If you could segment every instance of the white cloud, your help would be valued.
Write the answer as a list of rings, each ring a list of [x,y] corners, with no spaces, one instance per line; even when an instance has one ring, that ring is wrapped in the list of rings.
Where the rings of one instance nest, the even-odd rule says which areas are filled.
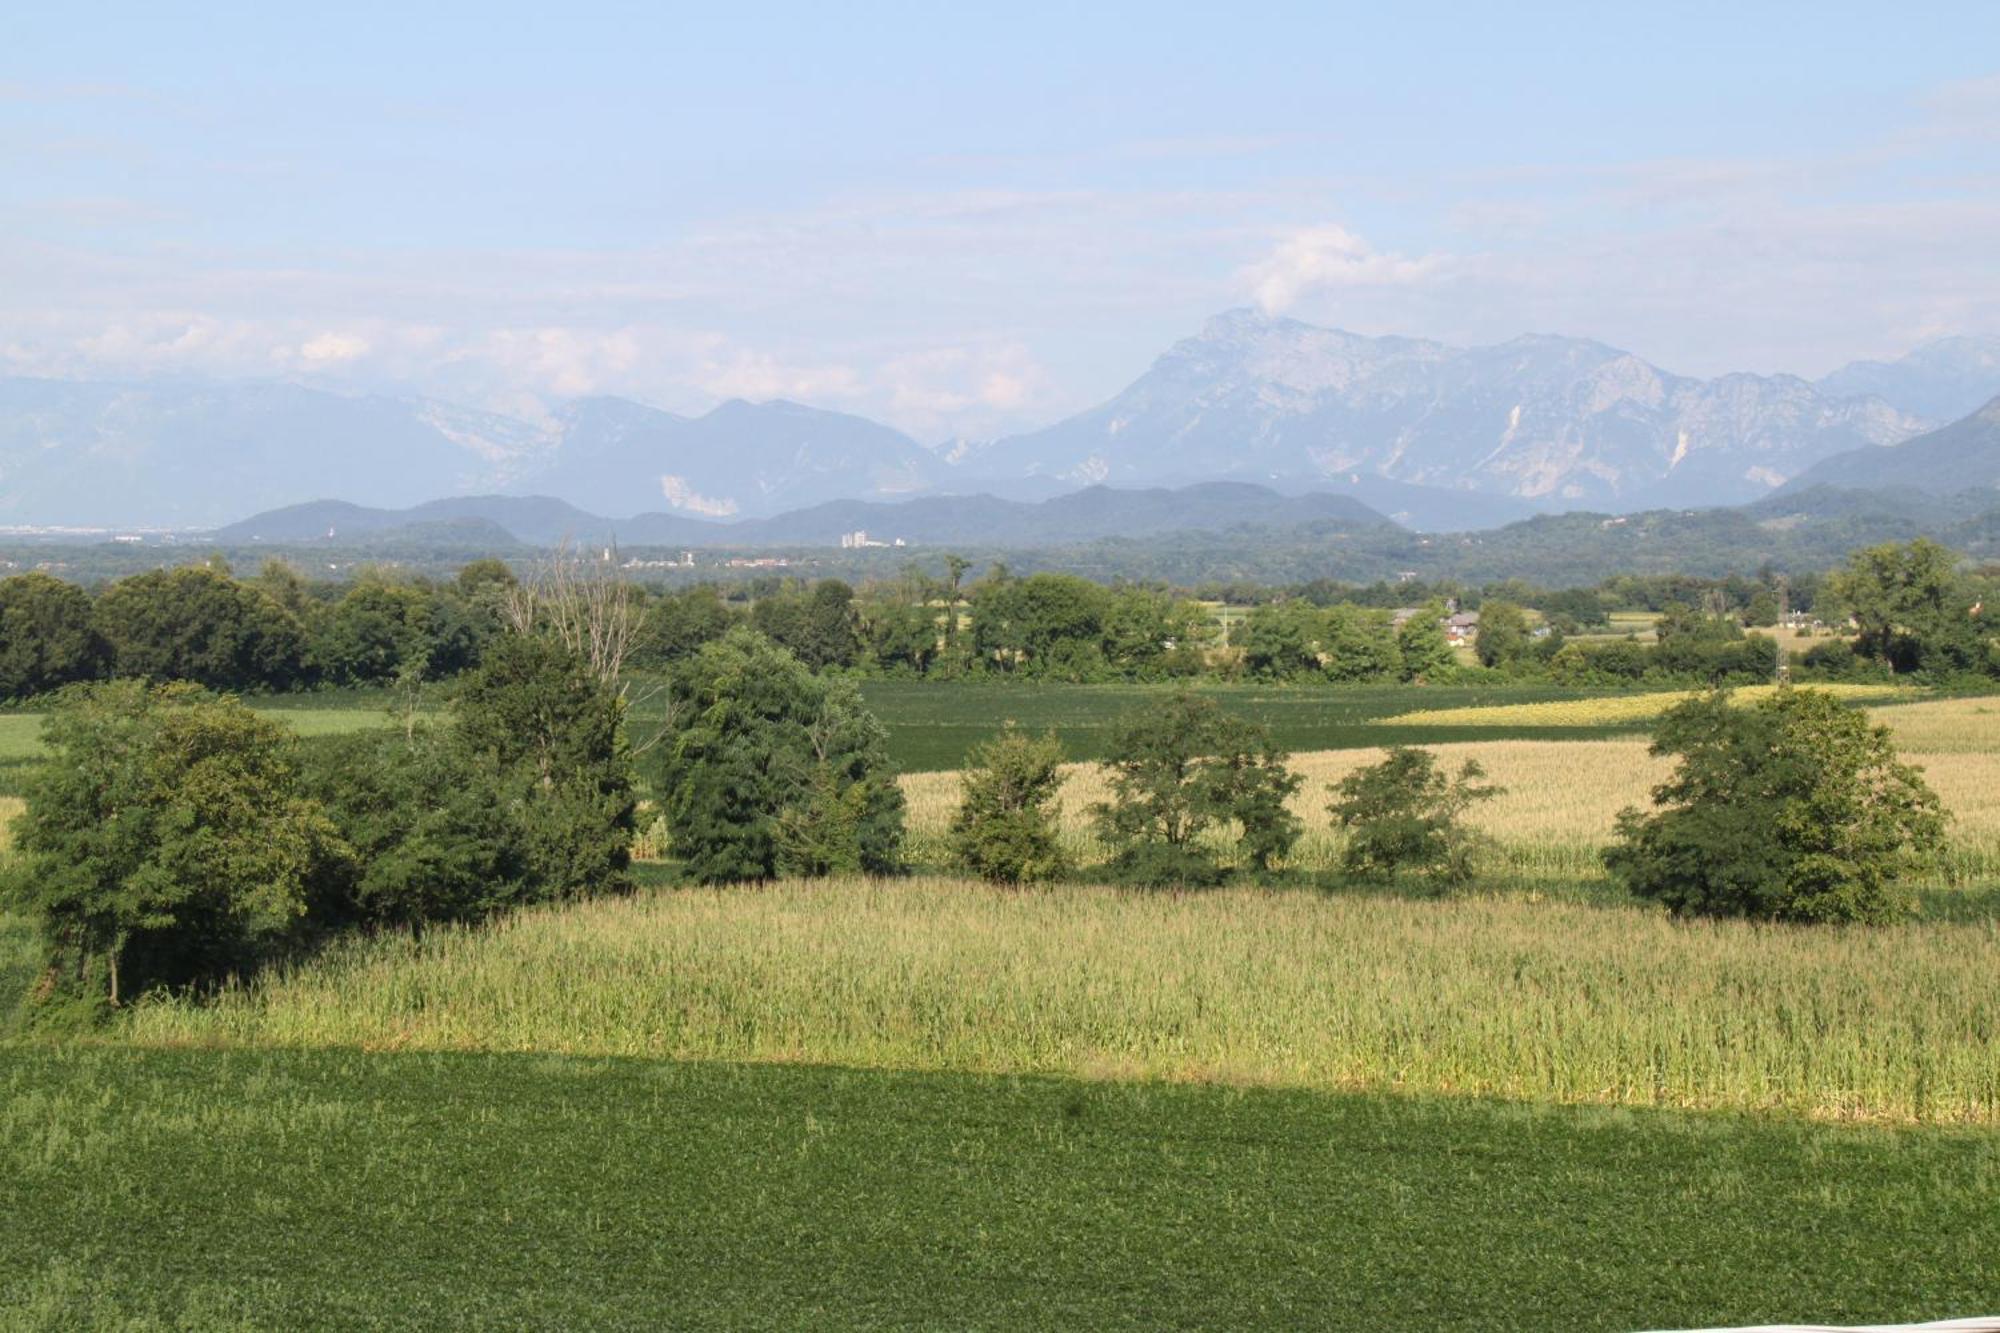
[[[1308,293],[1324,289],[1402,287],[1428,283],[1442,271],[1447,260],[1435,254],[1416,258],[1374,250],[1363,238],[1336,224],[1325,224],[1299,230],[1281,240],[1269,256],[1246,269],[1243,276],[1257,304],[1269,314],[1289,309]]]
[[[314,366],[328,366],[354,361],[367,354],[371,346],[367,339],[349,334],[325,332],[306,341],[298,350],[301,361]]]

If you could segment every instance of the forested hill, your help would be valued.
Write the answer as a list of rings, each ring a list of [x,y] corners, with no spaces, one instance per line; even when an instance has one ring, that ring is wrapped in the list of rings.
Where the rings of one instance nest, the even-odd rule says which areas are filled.
[[[720,522],[661,512],[620,519],[594,515],[549,497],[454,497],[403,510],[372,509],[336,501],[322,501],[266,512],[219,530],[214,539],[224,544],[382,538],[414,525],[480,519],[498,526],[528,545],[550,545],[568,538],[589,542],[616,539],[620,544],[701,548],[836,547],[850,534],[863,531],[873,540],[928,545],[957,543],[1030,547],[1191,531],[1326,524],[1355,529],[1394,529],[1394,522],[1350,496],[1322,493],[1287,495],[1253,484],[1220,482],[1177,488],[1123,489],[1095,486],[1034,503],[983,495],[926,497],[897,503],[850,500],[834,501],[764,519]]]
[[[372,510],[331,501],[278,510],[173,549],[147,543],[71,547],[52,566],[78,579],[116,576],[218,550],[249,568],[268,555],[292,558],[311,568],[382,559],[429,572],[449,572],[478,554],[520,559],[568,537],[591,544],[615,539],[627,554],[674,580],[752,577],[775,561],[795,570],[864,578],[937,562],[948,551],[982,564],[997,559],[1020,571],[1064,570],[1106,580],[1299,582],[1322,578],[1358,582],[1412,576],[1483,582],[1516,577],[1547,586],[1580,586],[1624,573],[1749,574],[1767,568],[1796,572],[1830,569],[1855,547],[1926,535],[1978,560],[2000,559],[2000,497],[1978,489],[1942,497],[1910,489],[1858,491],[1821,487],[1739,508],[1542,516],[1494,530],[1443,534],[1411,533],[1342,495],[1286,497],[1253,484],[1221,483],[1171,490],[1126,491],[1099,487],[1035,504],[984,497],[937,497],[895,505],[844,501],[772,519],[725,524],[664,514],[617,523],[542,497],[478,497],[447,500],[409,510]],[[48,546],[0,547],[0,566],[48,563]],[[865,531],[871,543],[908,543],[842,550],[840,536]],[[729,563],[746,555],[762,562],[747,571]],[[692,567],[678,563],[689,549],[698,553]]]

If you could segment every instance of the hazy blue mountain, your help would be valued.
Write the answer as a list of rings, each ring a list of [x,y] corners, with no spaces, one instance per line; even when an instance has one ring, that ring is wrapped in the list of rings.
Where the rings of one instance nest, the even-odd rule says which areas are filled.
[[[905,435],[861,418],[780,401],[758,405],[734,401],[692,420],[612,397],[562,404],[550,422],[531,422],[415,398],[343,395],[294,385],[191,385],[0,379],[0,524],[207,527],[246,511],[292,504],[316,495],[341,494],[365,506],[398,508],[443,495],[503,491],[544,491],[588,509],[628,513],[645,507],[716,516],[768,514],[841,497],[892,498],[929,490],[950,468]]]
[[[1937,421],[1956,421],[2000,394],[2000,338],[1951,337],[1932,342],[1892,361],[1856,361],[1816,382],[1822,393],[1837,397],[1873,395],[1904,411]]]
[[[692,420],[620,399],[596,398],[569,403],[557,415],[557,441],[544,468],[527,484],[590,509],[616,513],[652,506],[709,517],[763,515],[837,498],[906,496],[930,489],[948,469],[933,453],[901,433],[863,418],[779,400],[758,405],[734,399]]]
[[[967,459],[967,468],[995,475],[1042,474],[1084,481],[1167,484],[1214,476],[1268,482],[1357,477],[1534,500],[1552,508],[1734,503],[1759,497],[1820,459],[1857,446],[1898,442],[1928,424],[1873,398],[1828,399],[1803,379],[1736,374],[1705,381],[1670,375],[1623,351],[1588,340],[1532,335],[1491,347],[1457,348],[1419,339],[1368,337],[1235,310],[1210,320],[1199,335],[1179,343],[1113,400],[1048,428],[997,442]]]
[[[1826,459],[1800,475],[1788,489],[1831,487],[1859,490],[1903,488],[1939,495],[2000,487],[2000,396],[1954,423],[1892,447],[1858,449]]]
[[[205,526],[252,508],[336,492],[381,505],[407,505],[483,481],[489,486],[505,480],[540,444],[534,429],[514,420],[422,400],[340,395],[284,383],[221,386],[0,379],[0,523]]]
[[[873,541],[935,547],[961,544],[1028,547],[1116,538],[1143,538],[1178,532],[1322,524],[1339,530],[1396,530],[1398,525],[1349,496],[1334,494],[1281,495],[1265,488],[1239,483],[1212,483],[1179,489],[1120,490],[1094,486],[1044,501],[1016,501],[986,495],[925,497],[897,503],[851,500],[833,501],[770,517],[723,522],[661,512],[618,518],[593,515],[551,497],[463,496],[396,510],[320,500],[262,513],[221,528],[212,535],[223,544],[345,544],[420,527],[435,533],[449,523],[485,524],[527,544],[550,545],[560,541],[696,548],[834,546],[859,531]]]
[[[485,525],[523,543],[549,546],[566,539],[589,543],[612,537],[616,524],[551,497],[483,495],[445,498],[406,508],[388,509],[332,500],[315,501],[268,511],[215,530],[214,539],[227,544],[324,542],[336,545],[412,527],[452,524]]]

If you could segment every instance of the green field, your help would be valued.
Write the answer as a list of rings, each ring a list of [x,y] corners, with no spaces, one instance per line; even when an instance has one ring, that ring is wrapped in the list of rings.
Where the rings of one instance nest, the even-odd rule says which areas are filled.
[[[260,698],[254,701],[255,710],[278,719],[302,735],[310,736],[340,733],[388,724],[391,715],[384,710],[380,691],[355,692],[350,696],[322,693],[279,700]],[[28,773],[44,754],[40,739],[43,715],[35,712],[0,712],[0,796],[19,795]]]
[[[905,772],[960,768],[968,751],[1009,719],[1037,731],[1057,729],[1073,759],[1100,758],[1111,726],[1119,717],[1169,693],[1172,686],[870,680],[862,683],[863,696],[888,728],[891,759]],[[1592,698],[1605,693],[1544,686],[1427,687],[1399,686],[1290,687],[1210,684],[1196,690],[1271,727],[1281,744],[1293,750],[1319,750],[1394,743],[1416,743],[1508,737],[1561,739],[1630,734],[1631,722],[1593,727],[1409,727],[1381,724],[1381,720],[1412,710]],[[392,703],[380,690],[256,698],[252,706],[310,736],[386,724]],[[40,758],[40,714],[32,712],[0,713],[0,795],[17,794],[29,768]],[[634,716],[636,730],[643,730],[653,709],[643,703]]]
[[[1157,701],[1176,687],[1161,685],[1077,685],[994,682],[939,683],[883,680],[863,683],[863,696],[888,729],[891,756],[906,773],[960,768],[968,751],[1009,719],[1033,731],[1057,730],[1071,759],[1099,759],[1105,752],[1110,729],[1121,716]],[[1382,719],[1421,709],[1582,699],[1604,694],[1543,685],[1466,687],[1389,685],[1325,686],[1203,685],[1194,690],[1270,727],[1278,742],[1293,752],[1496,738],[1584,739],[1632,733],[1631,722],[1594,727],[1524,726],[1505,728],[1383,725]]]
[[[545,1057],[85,1050],[9,1052],[0,1066],[0,1313],[19,1328],[567,1327],[1316,1327],[1606,1330],[1811,1317],[1852,1321],[1969,1313],[2000,1300],[1990,1229],[2000,1156],[1992,1135],[1832,1128],[1745,1118],[1206,1088]]]

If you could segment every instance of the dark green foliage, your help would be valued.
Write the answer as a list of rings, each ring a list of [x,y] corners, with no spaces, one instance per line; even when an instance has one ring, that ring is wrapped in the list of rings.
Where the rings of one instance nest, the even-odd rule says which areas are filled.
[[[1367,608],[1342,603],[1329,608],[1323,616],[1321,642],[1326,661],[1325,670],[1329,679],[1342,683],[1392,681],[1403,677],[1403,657],[1389,611]]]
[[[349,854],[321,809],[296,791],[291,734],[231,699],[212,698],[189,686],[120,682],[72,687],[48,717],[44,737],[52,756],[28,787],[26,810],[13,827],[18,853],[0,886],[0,900],[40,920],[52,979],[60,986],[88,992],[99,987],[112,1003],[154,985],[214,980],[230,970],[253,965],[300,931],[308,909]]]
[[[304,743],[300,782],[305,793],[320,801],[353,855],[333,897],[320,908],[331,924],[418,927],[430,922],[469,921],[542,896],[532,876],[522,817],[525,804],[494,768],[474,762],[448,731],[422,725],[413,731],[377,730],[314,739]]]
[[[93,610],[89,597],[81,589],[43,573],[36,572],[0,580],[0,700],[25,698],[102,675],[108,660],[108,649],[93,623]]]
[[[1986,615],[1982,600],[1956,572],[1953,553],[1936,543],[1922,537],[1906,545],[1886,544],[1854,552],[1845,567],[1828,579],[1830,595],[1857,624],[1856,654],[1888,664],[1898,673],[1922,671],[1941,674],[1987,671],[1992,660],[1993,620]]]
[[[1673,777],[1654,790],[1655,812],[1625,811],[1618,819],[1618,842],[1604,854],[1608,867],[1634,894],[1663,902],[1675,913],[1815,922],[1888,922],[1907,915],[1912,905],[1909,877],[1931,860],[1942,844],[1945,816],[1919,771],[1897,761],[1888,731],[1821,691],[1789,689],[1747,708],[1733,707],[1720,695],[1691,700],[1670,711],[1659,723],[1651,752],[1680,759]]]
[[[1516,665],[1528,657],[1532,646],[1526,616],[1521,607],[1510,602],[1491,600],[1482,604],[1479,610],[1480,618],[1474,642],[1474,651],[1481,665],[1491,668],[1506,668]]]
[[[298,619],[258,588],[237,582],[226,573],[205,565],[139,574],[114,584],[101,595],[94,610],[97,630],[111,649],[115,673],[159,681],[186,680],[220,690],[289,689],[305,679],[306,637]]]
[[[1654,629],[1657,641],[1650,664],[1672,676],[1700,680],[1706,683],[1752,682],[1773,677],[1776,670],[1776,645],[1763,635],[1746,635],[1734,617],[1706,614],[1680,602],[1666,605]]]
[[[1451,678],[1458,667],[1457,657],[1438,622],[1443,614],[1442,607],[1433,605],[1425,608],[1405,622],[1396,637],[1400,663],[1400,679],[1406,682],[1428,683]]]
[[[458,740],[472,758],[486,768],[520,808],[528,873],[540,898],[564,898],[614,890],[625,886],[636,810],[631,759],[622,730],[623,701],[562,644],[542,635],[506,634],[490,645],[480,667],[468,675],[454,705]]]
[[[869,657],[876,666],[890,674],[925,675],[938,657],[941,647],[940,615],[927,601],[891,596],[875,596],[861,603],[860,622]]]
[[[1105,661],[1114,674],[1125,679],[1156,680],[1200,674],[1206,667],[1201,646],[1209,631],[1205,610],[1162,589],[1133,585],[1111,588],[1103,619],[1101,647]]]
[[[955,866],[992,882],[1013,884],[1047,881],[1058,877],[1069,867],[1060,843],[1057,803],[1061,786],[1062,746],[1052,733],[1039,739],[1010,726],[972,752],[962,779],[963,798],[951,824],[950,845]]]
[[[812,669],[852,666],[860,659],[862,644],[859,620],[852,588],[841,580],[828,579],[806,587],[789,588],[759,600],[752,606],[751,625]]]
[[[633,653],[634,665],[661,666],[677,662],[725,633],[737,619],[713,585],[704,584],[677,592],[666,592],[651,601],[644,613],[640,636]]]
[[[1486,773],[1476,761],[1467,760],[1456,775],[1448,773],[1429,750],[1392,746],[1381,763],[1360,769],[1340,780],[1330,812],[1350,836],[1341,861],[1347,873],[1375,880],[1412,872],[1451,885],[1467,883],[1474,875],[1476,854],[1486,840],[1464,823],[1464,814],[1475,803],[1501,795],[1501,789],[1480,784]]]
[[[646,760],[670,830],[673,850],[696,880],[707,883],[770,879],[781,873],[889,872],[900,868],[904,801],[886,761],[883,730],[851,687],[816,677],[794,656],[754,631],[737,628],[684,661],[674,672],[666,731]]]
[[[1234,823],[1242,859],[1260,869],[1287,852],[1299,836],[1300,822],[1284,808],[1284,799],[1297,790],[1302,780],[1285,767],[1285,753],[1274,745],[1265,729],[1222,710],[1212,701],[1182,691],[1122,720],[1113,730],[1108,761],[1113,800],[1094,809],[1100,834],[1113,851],[1112,872],[1131,882],[1155,886],[1218,883],[1225,873],[1216,849],[1205,835]]]
[[[1230,640],[1239,650],[1245,673],[1259,679],[1286,680],[1320,672],[1319,648],[1320,616],[1315,608],[1303,602],[1282,602],[1254,607],[1236,626]]]
[[[312,639],[316,664],[331,680],[345,684],[374,684],[392,680],[406,663],[418,663],[431,675],[430,657],[439,626],[431,597],[413,586],[369,578],[356,582],[327,613]]]
[[[974,592],[971,633],[974,650],[983,661],[1002,670],[1065,680],[1085,681],[1098,678],[1104,667],[1102,643],[1109,598],[1105,588],[1082,577],[1042,572],[1023,579],[1000,577],[983,582]]]

